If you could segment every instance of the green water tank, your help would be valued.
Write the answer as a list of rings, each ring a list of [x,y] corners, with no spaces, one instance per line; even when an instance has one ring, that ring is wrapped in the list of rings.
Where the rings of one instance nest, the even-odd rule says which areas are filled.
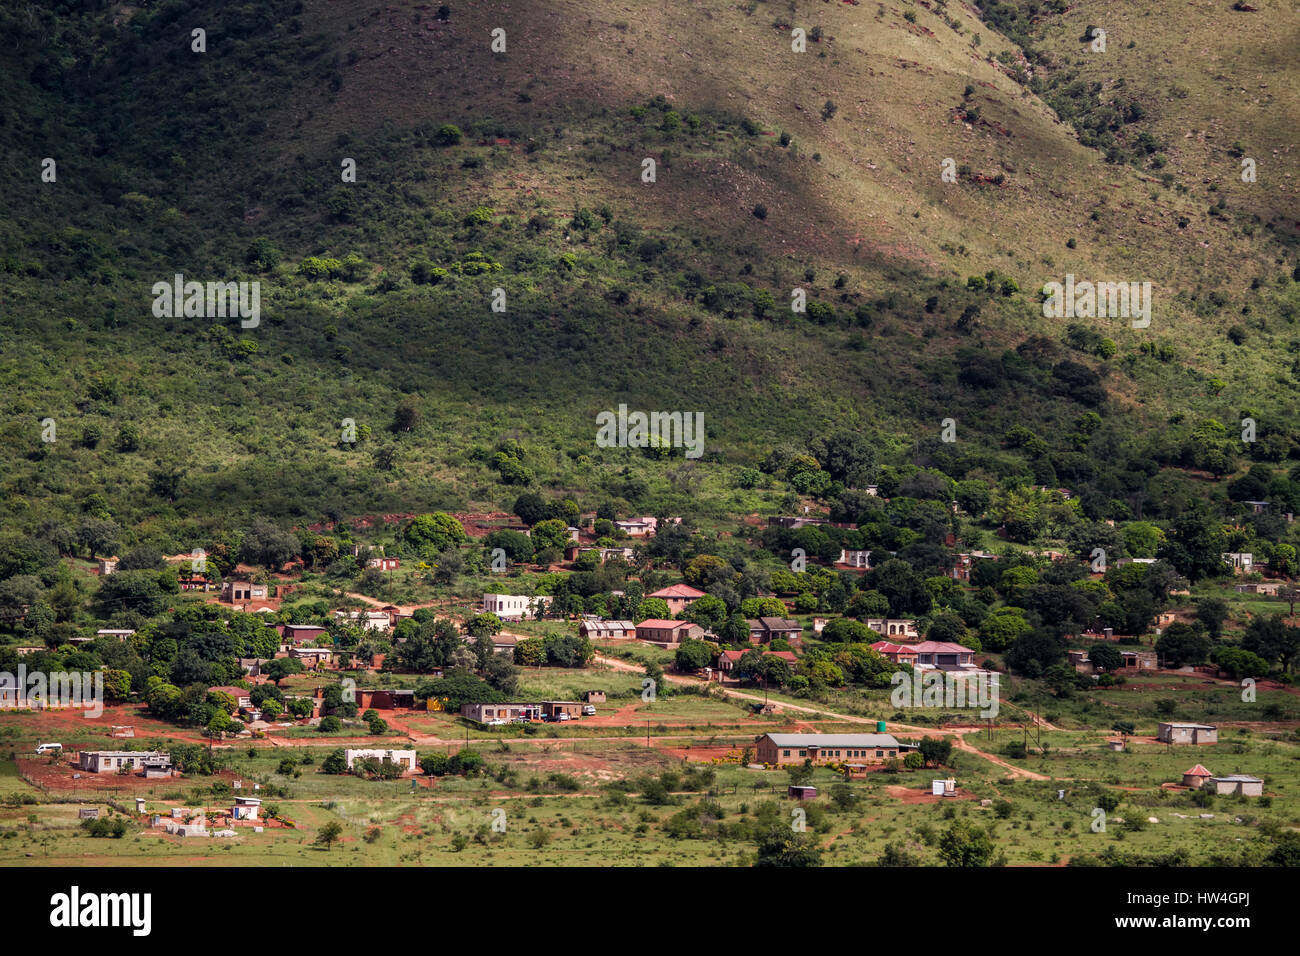
[[[886,733],[886,722],[882,720],[877,722],[876,728],[878,733]]]

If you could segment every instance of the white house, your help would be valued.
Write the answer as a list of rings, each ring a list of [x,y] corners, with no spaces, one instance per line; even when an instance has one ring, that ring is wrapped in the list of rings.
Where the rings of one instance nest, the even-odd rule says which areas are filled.
[[[351,769],[355,761],[373,758],[382,761],[401,764],[406,771],[413,772],[418,769],[418,759],[416,750],[350,749],[346,749],[345,754],[346,766]]]
[[[551,603],[553,599],[549,596],[534,596],[486,593],[483,596],[483,612],[493,614],[504,620],[513,620],[534,619],[540,616]]]

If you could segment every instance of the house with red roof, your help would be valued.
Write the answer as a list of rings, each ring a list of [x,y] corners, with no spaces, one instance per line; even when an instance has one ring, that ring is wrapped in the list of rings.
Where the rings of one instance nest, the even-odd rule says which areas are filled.
[[[931,667],[944,670],[956,670],[974,666],[974,651],[961,645],[948,642],[924,641],[911,646],[917,656],[916,666],[923,668]]]
[[[795,620],[772,617],[762,617],[757,619],[746,619],[750,632],[749,638],[751,643],[764,644],[769,644],[775,639],[780,638],[785,640],[793,647],[801,647],[802,626]]]
[[[685,584],[675,584],[652,593],[648,597],[663,599],[668,605],[670,614],[677,615],[707,593]]]
[[[898,664],[917,665],[918,657],[916,650],[916,645],[908,645],[898,644],[886,641],[878,641],[870,645],[872,649],[883,655],[893,663]]]
[[[1182,785],[1194,789],[1201,789],[1214,775],[1201,765],[1197,764],[1182,775]]]

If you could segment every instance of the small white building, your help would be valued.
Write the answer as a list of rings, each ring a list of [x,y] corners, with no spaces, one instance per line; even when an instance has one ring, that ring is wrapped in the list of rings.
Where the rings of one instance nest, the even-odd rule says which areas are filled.
[[[355,761],[374,758],[382,761],[402,764],[405,770],[409,772],[414,772],[418,770],[418,759],[416,750],[352,749],[347,749],[344,754],[347,767],[351,769]]]
[[[168,760],[169,755],[165,752],[151,751],[81,751],[78,755],[77,769],[93,773],[113,773],[126,769],[131,771],[144,769],[146,762],[152,765],[159,765]]]
[[[258,820],[261,803],[260,798],[244,797],[236,797],[232,813],[232,818],[238,820]]]
[[[491,613],[503,620],[513,620],[536,619],[549,607],[553,599],[549,596],[534,596],[488,593],[483,594],[483,613]]]

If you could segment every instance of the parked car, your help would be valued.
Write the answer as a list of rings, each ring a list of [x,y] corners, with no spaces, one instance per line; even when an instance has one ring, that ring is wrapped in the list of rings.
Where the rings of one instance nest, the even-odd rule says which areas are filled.
[[[561,712],[555,715],[555,720],[559,722],[569,721],[571,718],[569,714],[565,712]]]
[[[484,722],[486,726],[496,727],[497,726],[505,726],[508,722],[504,719],[500,718],[493,718]]]
[[[596,715],[596,708],[592,705],[588,704],[583,706],[582,712],[584,716],[592,716]]]
[[[520,716],[512,719],[510,722],[514,724],[527,724],[531,722],[529,718],[524,716]]]
[[[63,748],[61,743],[52,742],[50,743],[43,743],[37,746],[35,753],[39,755],[50,753],[61,752]]]

